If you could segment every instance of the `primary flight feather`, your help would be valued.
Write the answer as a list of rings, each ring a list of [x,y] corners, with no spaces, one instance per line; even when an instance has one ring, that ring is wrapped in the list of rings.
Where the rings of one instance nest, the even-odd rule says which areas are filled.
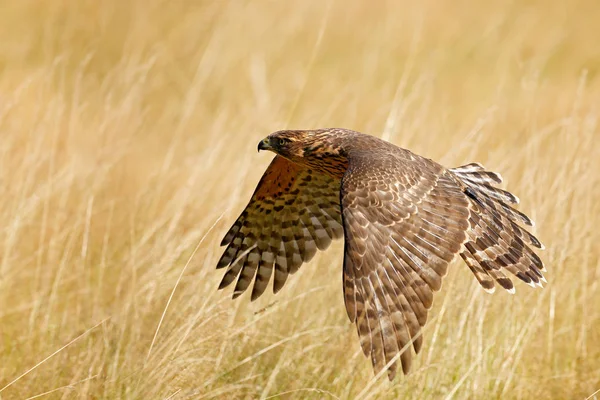
[[[496,284],[514,293],[514,287],[506,271],[532,286],[545,282],[543,264],[532,248],[543,248],[541,242],[522,226],[534,224],[526,215],[511,206],[519,202],[517,196],[496,187],[502,177],[476,163],[450,169],[378,138],[350,130],[333,128],[314,130],[289,130],[272,133],[259,143],[258,149],[277,153],[262,177],[248,205],[220,243],[227,247],[216,268],[228,268],[218,289],[236,282],[233,297],[238,297],[254,282],[251,295],[253,301],[263,293],[272,277],[274,293],[282,288],[289,275],[314,256],[317,250],[325,250],[333,239],[344,237],[343,289],[346,312],[356,325],[364,355],[370,357],[376,374],[387,365],[390,381],[395,376],[398,357],[404,373],[410,370],[412,355],[410,345],[417,354],[422,346],[421,328],[425,325],[433,300],[433,292],[439,290],[450,262],[459,254],[485,290],[492,293]]]

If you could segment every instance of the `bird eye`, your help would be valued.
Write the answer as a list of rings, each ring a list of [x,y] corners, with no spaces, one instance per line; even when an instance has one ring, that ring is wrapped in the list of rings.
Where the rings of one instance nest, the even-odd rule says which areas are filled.
[[[279,139],[279,145],[283,145],[287,142],[286,141],[285,139]]]

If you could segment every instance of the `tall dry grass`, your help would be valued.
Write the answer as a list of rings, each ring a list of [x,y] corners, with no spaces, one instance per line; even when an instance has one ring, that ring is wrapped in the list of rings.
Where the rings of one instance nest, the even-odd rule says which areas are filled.
[[[268,398],[531,398],[584,399],[600,389],[600,159],[599,6],[596,1],[454,1],[450,2],[272,1],[24,1],[0,2],[0,395],[2,399],[47,398],[115,399]],[[266,294],[256,303],[215,290],[222,273],[213,269],[220,254],[219,240],[245,204],[270,157],[256,152],[256,142],[272,130],[342,126],[374,134],[451,166],[477,161],[503,174],[508,188],[522,198],[522,209],[538,222],[536,233],[545,242],[549,284],[539,291],[518,283],[516,295],[484,293],[461,261],[453,264],[425,331],[425,343],[411,374],[389,383],[385,377],[374,381],[369,361],[362,356],[354,328],[346,319],[341,291],[341,247],[339,243],[300,270],[279,295]]]

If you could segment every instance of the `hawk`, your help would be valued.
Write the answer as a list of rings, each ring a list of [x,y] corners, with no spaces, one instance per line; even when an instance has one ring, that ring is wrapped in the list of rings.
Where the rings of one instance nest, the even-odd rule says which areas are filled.
[[[516,196],[495,186],[503,181],[499,174],[485,170],[481,164],[473,163],[450,169],[376,137],[349,130],[333,128],[313,130],[285,130],[270,134],[258,144],[258,150],[269,150],[277,154],[262,177],[249,203],[223,239],[221,245],[227,246],[216,268],[228,267],[218,289],[222,289],[235,282],[234,299],[246,291],[253,281],[251,300],[262,296],[272,276],[274,293],[280,291],[290,274],[294,273],[319,250],[325,250],[335,238],[344,238],[343,289],[345,308],[350,321],[355,323],[363,352],[371,360],[376,374],[386,367],[390,381],[395,377],[398,358],[405,374],[409,372],[412,356],[411,346],[417,354],[422,346],[421,328],[425,325],[433,300],[433,293],[439,290],[449,265],[458,253],[485,291],[494,292],[495,283],[514,294],[514,286],[506,271],[533,287],[542,286],[544,265],[532,248],[543,249],[543,244],[522,226],[533,226],[533,222],[524,214],[511,206],[520,202]]]

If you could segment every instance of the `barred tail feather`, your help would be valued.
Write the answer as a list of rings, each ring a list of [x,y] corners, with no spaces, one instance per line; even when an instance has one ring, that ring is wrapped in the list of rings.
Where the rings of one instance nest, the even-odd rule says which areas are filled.
[[[545,269],[542,262],[530,247],[543,249],[542,243],[532,234],[519,224],[533,226],[533,221],[523,213],[513,208],[508,204],[517,204],[519,200],[513,194],[492,185],[503,182],[500,175],[486,170],[479,164],[473,163],[450,170],[458,179],[465,193],[471,202],[471,213],[469,217],[470,228],[467,232],[467,239],[460,254],[483,288],[489,292],[494,292],[494,282],[514,294],[513,282],[504,274],[505,270],[531,286],[542,286],[546,281],[542,273]]]

